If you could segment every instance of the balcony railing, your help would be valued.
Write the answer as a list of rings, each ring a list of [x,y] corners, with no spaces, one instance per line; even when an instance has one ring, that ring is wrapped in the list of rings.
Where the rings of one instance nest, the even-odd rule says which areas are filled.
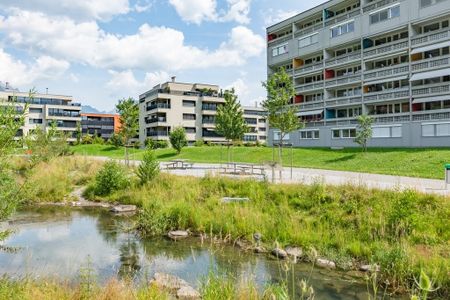
[[[346,84],[356,82],[360,82],[361,80],[361,74],[354,74],[350,75],[346,75],[338,77],[331,79],[326,80],[325,83],[326,87],[330,87],[333,86]]]
[[[323,81],[319,81],[317,82],[304,84],[300,84],[296,86],[296,90],[297,92],[309,90],[319,89],[323,88]]]
[[[305,123],[305,128],[311,128],[316,127],[323,126],[325,125],[324,121],[310,121]]]
[[[445,30],[428,32],[423,34],[412,37],[411,42],[412,46],[418,46],[418,45],[431,43],[438,42],[442,40],[446,40],[446,39],[450,38],[450,30],[446,29]]]
[[[309,27],[297,30],[294,35],[296,38],[301,36],[316,32],[317,31],[323,28],[323,24],[321,23]]]
[[[412,71],[419,71],[423,70],[439,68],[444,66],[445,67],[450,65],[450,55],[446,55],[446,56],[437,57],[435,58],[422,60],[418,62],[414,62],[412,65]]]
[[[399,0],[382,0],[378,1],[375,1],[363,7],[363,12],[366,13],[374,10],[388,5],[392,3],[399,2]]]
[[[412,95],[414,96],[425,95],[429,95],[447,93],[450,91],[450,83],[436,83],[438,84],[433,84],[420,86],[414,87],[412,89]]]
[[[381,77],[385,77],[389,76],[398,75],[409,72],[409,66],[406,62],[406,64],[402,64],[385,68],[383,68],[376,70],[366,71],[364,74],[364,78],[365,80],[372,79],[376,79]]]
[[[151,124],[160,122],[162,123],[167,122],[167,119],[164,117],[160,117],[156,118],[148,119],[146,121],[147,124]]]
[[[300,75],[310,73],[314,71],[320,70],[323,69],[323,62],[319,62],[321,63],[312,64],[303,66],[298,68],[294,70],[294,74],[296,75]]]
[[[358,8],[354,10],[346,13],[345,14],[341,14],[339,15],[326,20],[325,25],[326,26],[330,26],[341,22],[359,15],[361,14],[361,12],[360,8]]]
[[[325,62],[326,67],[328,67],[338,65],[345,63],[354,61],[362,59],[361,58],[361,52],[355,52],[347,55],[341,56],[340,56],[333,58],[327,59]]]
[[[344,97],[340,97],[326,100],[326,105],[327,107],[334,106],[346,105],[353,104],[357,104],[362,102],[362,96],[360,95],[358,96]]]
[[[372,102],[389,100],[393,100],[401,98],[405,98],[409,97],[409,88],[400,88],[402,89],[397,89],[386,91],[369,93],[364,95],[364,102]]]
[[[213,105],[203,104],[202,106],[202,110],[211,111],[216,111],[218,107],[217,105]]]
[[[444,112],[440,113],[436,113],[420,114],[413,114],[412,119],[414,121],[424,121],[435,120],[450,119],[450,112]]]
[[[153,110],[158,108],[165,109],[169,109],[171,108],[170,104],[166,103],[159,103],[155,104],[148,105],[146,110],[148,111]]]
[[[222,136],[221,136],[214,131],[203,131],[202,134],[203,137],[219,138],[222,138]]]
[[[75,112],[50,112],[49,111],[48,116],[62,117],[66,117],[77,118],[81,117],[81,115],[79,111]]]
[[[164,137],[169,135],[170,134],[166,131],[148,131],[147,134],[148,137],[162,136]]]
[[[316,101],[312,102],[307,102],[296,104],[298,105],[298,109],[301,110],[316,108],[322,108],[324,105],[323,101]]]
[[[358,124],[358,122],[354,117],[353,119],[339,120],[334,120],[336,119],[331,120],[327,120],[327,125],[332,126],[340,126],[351,125]]]
[[[403,39],[394,42],[388,43],[373,47],[367,48],[364,52],[364,57],[366,58],[377,55],[381,55],[400,50],[405,49],[408,47],[408,39]]]
[[[281,43],[285,42],[291,39],[292,39],[292,34],[287,34],[289,35],[285,35],[281,37],[276,38],[272,40],[268,41],[268,43],[270,46],[274,46],[274,44]]]
[[[409,114],[405,115],[387,116],[374,116],[372,115],[374,123],[385,123],[402,122],[406,122],[410,120],[410,118]]]

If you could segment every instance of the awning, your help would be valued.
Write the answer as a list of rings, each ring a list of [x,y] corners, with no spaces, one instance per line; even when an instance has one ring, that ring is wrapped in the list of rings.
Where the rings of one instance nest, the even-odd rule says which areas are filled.
[[[320,110],[308,111],[304,112],[300,112],[295,115],[299,116],[303,116],[318,115],[323,113],[325,111],[322,109]]]
[[[427,97],[414,99],[412,102],[413,104],[424,103],[432,102],[437,101],[441,101],[450,100],[450,96],[448,94],[447,96],[443,96]]]
[[[411,76],[410,81],[414,81],[419,80],[432,78],[445,76],[450,75],[450,68],[446,68],[446,69],[437,70],[433,71],[418,73]]]
[[[428,51],[442,48],[446,47],[450,47],[450,41],[445,41],[447,42],[443,42],[422,47],[414,49],[410,52],[411,55]]]
[[[408,75],[404,75],[402,76],[391,78],[385,78],[381,80],[366,82],[363,84],[366,85],[380,84],[382,83],[395,81],[407,79],[408,77]]]

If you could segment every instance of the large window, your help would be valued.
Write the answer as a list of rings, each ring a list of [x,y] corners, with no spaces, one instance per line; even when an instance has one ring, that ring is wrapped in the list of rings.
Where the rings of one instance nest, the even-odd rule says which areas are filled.
[[[375,138],[395,138],[402,137],[402,126],[400,125],[391,125],[389,126],[374,126],[372,129],[372,137]]]
[[[313,44],[318,43],[318,33],[316,33],[309,36],[299,39],[299,48],[305,47]]]
[[[274,141],[280,141],[281,139],[281,133],[278,131],[274,131],[273,133],[273,137]],[[290,138],[289,134],[285,134],[284,138],[282,139],[285,141],[289,140]]]
[[[183,114],[183,120],[196,120],[196,115],[194,114]]]
[[[355,138],[356,136],[356,129],[354,128],[345,128],[343,129],[332,129],[332,137],[333,139],[346,138]]]
[[[282,45],[277,46],[272,49],[272,57],[278,56],[283,54],[288,53],[288,45],[287,43]]]
[[[196,102],[191,100],[183,100],[183,102],[182,102],[184,107],[194,107],[196,106]]]
[[[385,21],[392,18],[401,16],[400,15],[400,7],[401,6],[397,5],[392,7],[375,12],[371,14],[370,15],[370,24],[374,24]]]
[[[337,26],[330,29],[331,34],[331,38],[337,37],[347,33],[354,32],[354,21],[350,21],[350,22],[345,23]]]
[[[444,1],[446,0],[420,0],[420,5],[422,8],[425,7],[430,6]]]
[[[319,139],[319,130],[305,130],[300,132],[300,139]]]
[[[450,123],[435,123],[433,124],[423,124],[422,127],[422,136],[427,137],[431,137],[438,136],[436,137],[443,136],[450,136]]]

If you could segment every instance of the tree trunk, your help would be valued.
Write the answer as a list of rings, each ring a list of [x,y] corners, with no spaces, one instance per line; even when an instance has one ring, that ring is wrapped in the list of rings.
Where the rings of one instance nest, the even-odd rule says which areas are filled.
[[[280,170],[279,172],[280,182],[282,182],[282,174],[283,168],[282,153],[283,143],[284,135],[281,135],[281,139],[279,145],[279,156]]]
[[[125,145],[125,163],[128,168],[129,165],[129,161],[128,146],[128,141]]]
[[[231,157],[230,148],[230,144],[228,144],[227,147],[227,153],[228,165],[231,161]]]

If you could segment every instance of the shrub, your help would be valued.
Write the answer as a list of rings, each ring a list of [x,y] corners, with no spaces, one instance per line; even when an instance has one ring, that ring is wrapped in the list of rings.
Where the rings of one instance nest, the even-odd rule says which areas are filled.
[[[110,194],[115,191],[123,189],[128,183],[125,171],[123,167],[117,163],[113,161],[109,161],[105,163],[102,169],[100,169],[96,176],[95,183],[94,194],[101,196],[105,196]]]
[[[158,140],[160,141],[156,141],[156,146],[157,144],[156,148],[159,149],[157,148],[163,149],[168,148],[169,144],[168,145],[168,141],[164,140]]]
[[[170,142],[172,146],[177,152],[178,154],[181,152],[182,148],[187,146],[187,141],[185,129],[182,127],[176,127],[170,134]]]
[[[159,173],[159,164],[155,157],[155,156],[152,150],[147,150],[144,155],[141,163],[137,169],[136,172],[141,184],[145,184],[150,181],[154,179]]]
[[[150,138],[147,138],[145,141],[145,145],[147,149],[152,149],[154,150],[159,149],[163,149],[168,147],[168,142],[164,140],[154,140]]]
[[[87,134],[88,135],[84,135],[82,138],[82,139],[81,143],[84,144],[92,144],[93,142],[93,137],[91,135]]]
[[[92,140],[92,144],[94,144],[103,145],[104,143],[104,139],[99,136],[95,135]]]
[[[132,148],[139,149],[141,145],[140,141],[134,141],[132,145],[134,147]]]
[[[200,140],[196,140],[194,144],[195,147],[201,147],[205,145],[205,141],[202,139],[198,139]]]
[[[108,139],[108,143],[112,145],[117,148],[118,148],[124,145],[123,142],[123,140],[121,135],[116,133],[113,133],[109,140]]]

